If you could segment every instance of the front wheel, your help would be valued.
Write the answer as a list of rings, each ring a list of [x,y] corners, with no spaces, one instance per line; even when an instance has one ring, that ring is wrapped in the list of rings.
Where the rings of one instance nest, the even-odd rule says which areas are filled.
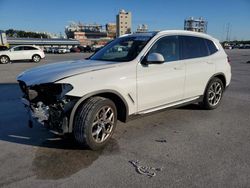
[[[215,109],[220,105],[222,97],[224,90],[224,86],[222,82],[219,78],[213,78],[209,83],[207,87],[205,92],[204,97],[202,104],[202,106],[206,109],[210,110]]]
[[[88,147],[93,150],[97,150],[103,148],[107,143],[110,139],[115,129],[117,121],[117,112],[115,104],[111,100],[101,97],[94,97],[87,100],[78,110],[75,117],[73,133],[76,141],[81,144]]]
[[[40,62],[41,58],[39,55],[33,55],[32,60],[32,61],[36,63]]]
[[[10,62],[10,60],[8,56],[7,56],[4,55],[0,57],[0,61],[2,64],[6,64]]]

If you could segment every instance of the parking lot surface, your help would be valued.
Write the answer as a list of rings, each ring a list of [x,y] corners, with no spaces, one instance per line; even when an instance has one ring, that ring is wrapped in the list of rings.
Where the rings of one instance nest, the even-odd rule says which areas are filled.
[[[127,124],[119,123],[111,142],[103,151],[90,151],[77,146],[71,138],[62,138],[54,135],[42,127],[36,126],[31,129],[27,126],[28,117],[20,100],[21,94],[15,78],[22,70],[47,63],[52,63],[58,61],[83,59],[91,54],[73,54],[49,55],[38,64],[30,62],[15,62],[5,65],[0,64],[0,187],[125,187],[236,187],[250,187],[250,77],[250,62],[250,50],[235,50],[226,51],[231,59],[232,73],[232,80],[230,86],[225,93],[222,103],[218,109],[211,111],[202,110],[198,105],[191,105],[175,109],[167,110],[128,122]],[[139,174],[130,162],[132,160],[139,160],[141,165],[156,168],[162,168],[162,171],[155,171],[157,176],[149,177]]]

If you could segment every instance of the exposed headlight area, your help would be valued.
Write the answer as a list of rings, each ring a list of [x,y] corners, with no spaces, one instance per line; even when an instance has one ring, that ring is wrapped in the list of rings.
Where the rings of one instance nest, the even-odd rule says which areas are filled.
[[[36,119],[40,123],[57,133],[67,133],[68,129],[68,119],[72,108],[76,101],[76,98],[70,97],[65,95],[74,88],[69,84],[63,84],[49,83],[31,86],[27,86],[24,82],[20,81],[19,80],[19,84],[22,91],[24,93],[23,100],[24,105],[25,105],[30,113],[31,121],[34,121],[31,119]]]

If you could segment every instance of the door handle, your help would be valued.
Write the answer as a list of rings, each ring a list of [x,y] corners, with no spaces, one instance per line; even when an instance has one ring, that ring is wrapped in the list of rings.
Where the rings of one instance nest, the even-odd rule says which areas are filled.
[[[180,67],[174,67],[174,70],[182,70],[184,68],[182,67],[178,66]]]
[[[209,61],[205,62],[208,64],[215,64],[213,62]]]

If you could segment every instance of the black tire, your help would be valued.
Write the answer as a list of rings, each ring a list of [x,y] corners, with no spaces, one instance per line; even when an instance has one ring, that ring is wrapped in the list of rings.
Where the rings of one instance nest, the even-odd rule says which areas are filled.
[[[41,59],[40,55],[35,54],[35,55],[32,56],[32,61],[36,63],[39,63]]]
[[[0,56],[0,63],[2,64],[6,64],[10,63],[10,58],[8,56],[4,55],[2,56]]]
[[[217,108],[220,105],[222,97],[223,97],[224,90],[224,86],[222,82],[219,78],[215,77],[209,82],[205,91],[204,96],[202,103],[200,103],[203,108],[208,110],[212,110]],[[221,88],[221,92],[219,92],[220,90]],[[217,88],[216,86],[217,84]],[[214,95],[214,99],[213,97]]]
[[[77,111],[75,116],[73,132],[75,140],[82,145],[89,148],[93,150],[98,150],[104,147],[110,139],[115,129],[117,121],[117,112],[115,104],[110,100],[102,97],[94,97],[89,99],[82,105],[81,105]],[[112,119],[113,123],[109,123],[105,124],[105,122],[109,120],[101,120],[100,115],[103,110],[106,112],[106,117],[109,115]],[[104,109],[108,108],[107,113]],[[102,141],[100,141],[104,138],[106,138]],[[109,133],[104,133],[107,131]],[[102,138],[103,135],[107,135],[103,137]],[[95,122],[99,122],[100,123],[95,123]],[[106,126],[108,126],[107,130]]]

